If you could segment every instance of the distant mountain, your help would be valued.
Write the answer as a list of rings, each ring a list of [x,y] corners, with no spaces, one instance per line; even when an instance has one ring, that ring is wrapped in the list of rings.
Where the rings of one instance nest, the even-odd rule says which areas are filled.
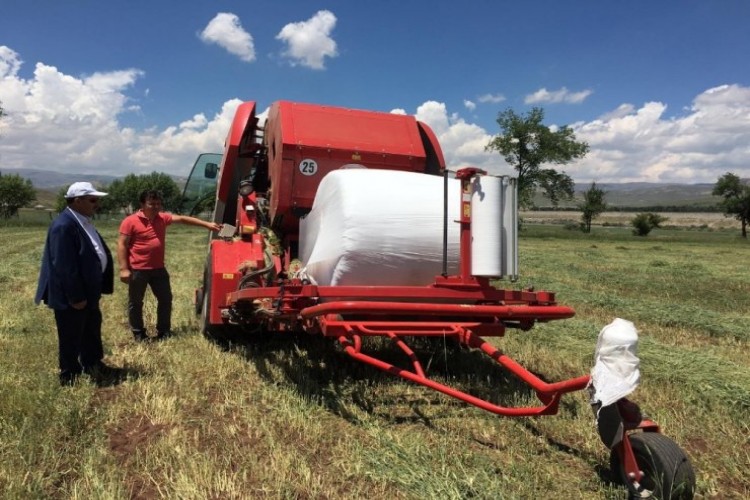
[[[78,174],[59,172],[55,172],[33,169],[7,169],[0,169],[0,173],[13,175],[16,174],[31,181],[35,188],[40,189],[57,191],[59,188],[68,186],[74,182],[81,181],[87,181],[102,186],[110,183],[120,177],[103,175],[92,173],[82,174]]]
[[[643,207],[670,207],[693,206],[709,207],[717,204],[720,199],[711,194],[714,184],[706,183],[690,184],[633,182],[631,183],[597,183],[597,187],[606,191],[605,200],[609,207],[613,208],[624,207],[632,208]],[[575,190],[575,197],[580,200],[583,196],[583,192],[590,188],[590,184],[577,184]],[[551,203],[545,198],[539,195],[535,200],[536,205],[540,207],[548,207]],[[578,202],[560,203],[560,207],[575,207]]]
[[[104,186],[109,184],[114,180],[122,178],[124,176],[116,176],[104,175],[93,173],[85,173],[83,174],[75,173],[53,172],[35,169],[15,169],[8,168],[4,169],[0,169],[0,173],[11,174],[17,174],[26,179],[31,180],[35,188],[46,190],[58,190],[63,187],[67,187],[74,182],[83,181],[91,182],[97,186]],[[184,186],[187,180],[187,176],[171,176],[180,187]]]
[[[626,207],[630,208],[662,206],[713,206],[720,200],[710,194],[714,185],[709,183],[692,184],[632,182],[630,183],[597,183],[597,186],[606,191],[605,201],[611,208]],[[37,189],[56,193],[61,187],[65,187],[76,181],[89,181],[101,187],[120,177],[95,174],[97,173],[77,174],[54,172],[32,169],[1,169],[0,173],[15,174],[30,180]],[[591,184],[577,184],[576,189],[576,198],[580,200],[583,192],[589,188]],[[540,195],[535,200],[537,207],[550,207],[549,201]],[[184,186],[187,177],[172,176],[178,186]],[[575,207],[578,202],[560,203],[560,207]]]

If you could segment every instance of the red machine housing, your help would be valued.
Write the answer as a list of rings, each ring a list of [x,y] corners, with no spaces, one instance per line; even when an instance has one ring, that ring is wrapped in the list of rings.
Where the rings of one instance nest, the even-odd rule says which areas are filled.
[[[270,180],[274,190],[269,209],[273,227],[286,233],[298,231],[298,217],[310,211],[320,179],[328,172],[349,164],[361,165],[368,168],[424,172],[438,174],[444,167],[444,161],[435,137],[427,125],[419,122],[412,116],[356,110],[283,101],[277,101],[270,107],[264,137],[267,149]]]

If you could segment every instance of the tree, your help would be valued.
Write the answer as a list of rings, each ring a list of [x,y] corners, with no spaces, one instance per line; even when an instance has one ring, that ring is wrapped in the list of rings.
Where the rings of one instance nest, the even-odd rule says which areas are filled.
[[[607,205],[604,199],[607,192],[597,187],[595,182],[592,182],[590,188],[583,193],[583,201],[577,205],[582,212],[582,231],[585,233],[591,233],[591,221],[606,210]]]
[[[68,187],[66,186],[60,188],[56,196],[55,209],[58,212],[62,212],[68,205],[66,197]],[[117,208],[110,200],[110,195],[105,197],[101,197],[97,209],[97,214],[105,213],[109,213],[113,211]],[[95,186],[98,190],[106,191],[108,189]]]
[[[741,179],[736,175],[732,173],[727,173],[720,177],[714,187],[712,194],[716,196],[722,196],[724,199],[719,204],[726,217],[734,216],[741,224],[741,233],[743,238],[747,238],[747,226],[750,221],[750,185],[743,183]]]
[[[0,217],[7,219],[18,214],[19,208],[27,206],[32,202],[36,200],[36,193],[31,180],[24,179],[17,174],[7,175],[0,174]]]
[[[566,125],[553,132],[550,128],[543,124],[544,109],[535,107],[524,116],[520,116],[509,108],[498,115],[497,122],[502,132],[490,141],[484,149],[497,151],[518,171],[518,189],[519,205],[523,207],[533,207],[533,196],[539,187],[555,207],[563,199],[572,199],[574,192],[574,183],[566,173],[540,167],[547,162],[562,165],[583,157],[590,151],[586,142],[576,142],[573,130]]]
[[[115,208],[121,208],[128,214],[140,206],[140,194],[146,190],[156,190],[161,193],[164,209],[168,211],[175,211],[180,208],[181,200],[181,192],[174,180],[168,174],[153,172],[147,175],[141,175],[129,174],[122,179],[115,180],[105,189],[109,194],[107,201]]]
[[[66,187],[61,187],[58,192],[56,198],[55,209],[58,213],[63,211],[67,206],[67,202],[65,196],[67,192],[68,188]]]
[[[663,222],[669,219],[658,214],[647,212],[649,213],[638,213],[631,221],[631,225],[634,226],[633,234],[637,236],[646,236],[655,228],[659,228]]]

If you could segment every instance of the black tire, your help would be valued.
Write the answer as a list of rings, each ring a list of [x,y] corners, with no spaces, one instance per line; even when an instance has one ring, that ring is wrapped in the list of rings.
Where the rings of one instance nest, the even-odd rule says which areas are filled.
[[[610,464],[612,470],[629,489],[630,498],[654,498],[664,500],[669,499],[680,500],[693,498],[695,489],[695,475],[691,464],[686,454],[673,440],[659,433],[641,432],[628,435],[638,465],[644,476],[637,487],[627,479],[625,472],[617,452],[617,447],[611,451]]]
[[[203,290],[201,308],[200,313],[200,317],[201,331],[205,336],[209,336],[211,328],[209,321],[210,295],[210,290],[208,282],[205,282]]]
[[[213,268],[212,263],[212,255],[209,250],[204,273],[204,281],[202,291],[202,303],[200,307],[200,321],[201,331],[204,336],[210,340],[222,342],[225,340],[225,325],[215,325],[210,323],[209,313],[211,306],[211,292]]]
[[[195,304],[194,302],[195,312],[196,316],[201,316],[203,311],[204,291],[202,287],[195,290]]]

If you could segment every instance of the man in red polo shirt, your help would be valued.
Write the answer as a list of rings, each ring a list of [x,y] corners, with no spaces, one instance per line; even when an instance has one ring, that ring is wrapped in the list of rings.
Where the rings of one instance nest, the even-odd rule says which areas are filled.
[[[150,287],[157,301],[156,339],[161,339],[171,334],[171,323],[172,293],[169,275],[165,267],[165,255],[166,227],[173,223],[181,223],[205,228],[214,231],[219,231],[222,225],[192,217],[161,212],[162,200],[160,193],[154,190],[146,190],[140,196],[141,210],[125,218],[120,226],[117,252],[120,269],[120,281],[128,285],[128,316],[130,327],[136,341],[149,340],[143,321],[143,301],[147,287]]]

